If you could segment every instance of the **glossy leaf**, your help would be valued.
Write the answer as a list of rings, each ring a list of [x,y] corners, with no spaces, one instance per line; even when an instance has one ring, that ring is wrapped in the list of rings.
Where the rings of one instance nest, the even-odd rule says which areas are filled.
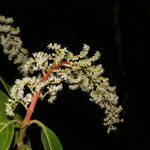
[[[7,102],[8,98],[8,97],[4,92],[0,90],[0,122],[3,120],[8,120],[6,115],[5,108],[5,103]]]
[[[63,150],[63,149],[60,142],[58,138],[53,131],[49,129],[49,128],[39,121],[38,120],[34,120],[31,122],[38,124],[41,128],[41,139],[45,150]]]
[[[31,146],[25,145],[18,150],[32,150],[32,148],[30,147]]]
[[[14,149],[15,145],[16,146],[19,133],[19,131],[14,131],[13,139],[11,144],[10,149]],[[14,127],[15,129],[15,126]]]
[[[10,120],[12,121],[6,121],[0,122],[0,149],[3,150],[9,150],[11,143],[13,139],[14,129],[14,122],[17,122],[14,120]]]
[[[0,75],[0,81],[4,87],[6,91],[8,94],[9,95],[10,88],[11,88],[4,80]]]
[[[57,137],[54,133],[55,132],[51,132],[53,131],[51,130],[45,126],[44,128],[44,125],[41,132],[41,136],[42,142],[44,146],[45,150],[62,150],[62,147],[60,142]]]

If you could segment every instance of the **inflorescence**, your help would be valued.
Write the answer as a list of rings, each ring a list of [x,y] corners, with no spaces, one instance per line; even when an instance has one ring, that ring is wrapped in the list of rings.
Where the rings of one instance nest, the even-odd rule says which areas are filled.
[[[17,35],[19,32],[19,28],[15,29],[9,25],[13,22],[13,18],[6,18],[0,15],[0,42],[3,47],[3,51],[7,54],[10,60],[14,59],[14,63],[20,63],[20,70],[24,77],[24,78],[16,80],[10,91],[10,97],[6,106],[6,114],[10,116],[15,115],[15,109],[19,103],[23,105],[27,110],[34,94],[40,91],[40,99],[42,100],[46,97],[49,103],[53,103],[57,96],[58,91],[62,90],[63,86],[63,82],[66,82],[71,90],[81,89],[83,91],[89,93],[91,101],[97,104],[102,108],[103,108],[106,116],[104,119],[104,125],[108,127],[107,131],[109,132],[116,129],[115,124],[124,121],[120,117],[120,112],[122,111],[122,107],[118,105],[118,97],[116,94],[116,88],[110,86],[108,78],[102,76],[104,70],[101,64],[95,66],[95,62],[100,58],[101,54],[97,51],[92,57],[88,57],[88,53],[90,49],[89,45],[84,44],[81,52],[77,55],[75,55],[66,48],[62,48],[61,45],[54,43],[55,44],[50,43],[47,47],[53,51],[51,53],[39,52],[33,53],[31,58],[28,55],[28,51],[22,47],[22,41]],[[60,64],[65,67],[52,67]]]

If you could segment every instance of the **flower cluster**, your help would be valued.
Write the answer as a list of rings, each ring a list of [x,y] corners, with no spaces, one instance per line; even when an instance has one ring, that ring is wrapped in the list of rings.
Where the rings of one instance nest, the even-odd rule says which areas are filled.
[[[60,44],[53,43],[55,44],[50,43],[47,47],[52,50],[48,53],[42,52],[37,52],[32,54],[32,57],[27,57],[28,53],[26,49],[22,48],[22,42],[19,37],[15,36],[19,33],[19,28],[15,29],[8,25],[13,22],[13,18],[7,18],[0,16],[0,42],[3,47],[4,53],[7,53],[10,60],[13,59],[15,63],[22,63],[20,70],[26,76],[22,79],[17,79],[14,85],[11,89],[10,94],[10,98],[6,106],[6,114],[13,117],[15,109],[20,102],[27,110],[32,100],[34,94],[40,92],[40,99],[43,100],[44,98],[48,99],[48,102],[53,103],[56,98],[57,94],[62,88],[62,83],[66,82],[71,90],[81,89],[83,91],[89,93],[91,101],[99,105],[104,111],[106,116],[104,119],[104,125],[108,127],[107,131],[108,133],[112,130],[116,130],[115,124],[124,121],[120,117],[120,112],[122,111],[122,107],[118,105],[118,97],[116,94],[116,88],[110,86],[108,78],[102,77],[104,70],[101,64],[95,66],[95,62],[99,59],[101,55],[98,51],[91,57],[87,56],[90,49],[88,45],[84,44],[81,52],[76,56],[65,47],[63,49]]]
[[[19,79],[16,80],[14,85],[12,87],[10,91],[10,96],[9,103],[6,104],[6,111],[7,115],[11,116],[15,115],[14,112],[14,110],[18,104],[19,103],[21,103],[27,110],[28,104],[31,102],[32,98],[32,89],[36,87],[39,80],[35,77],[29,78],[30,77],[26,77],[21,80]],[[31,90],[28,90],[28,91],[30,91],[25,93],[25,85],[26,86]],[[26,88],[26,92],[27,90]]]
[[[3,52],[6,54],[8,54],[8,59],[11,60],[13,59],[14,64],[24,64],[22,63],[26,62],[27,57],[28,53],[27,49],[23,48],[22,46],[22,42],[20,38],[20,37],[16,36],[18,35],[20,31],[19,27],[15,28],[14,29],[11,25],[13,22],[13,18],[5,18],[4,16],[0,16],[0,44],[1,44],[3,48]]]
[[[80,88],[81,90],[90,94],[90,100],[94,102],[100,106],[100,107],[105,109],[106,116],[104,120],[104,125],[108,127],[108,132],[117,128],[113,126],[113,125],[122,121],[119,117],[119,115],[122,110],[122,106],[117,106],[118,102],[118,97],[115,92],[116,88],[114,87],[110,87],[108,79],[103,77],[102,74],[104,70],[102,65],[94,65],[93,61],[94,62],[99,59],[100,53],[96,51],[95,55],[89,58],[88,56],[89,46],[84,43],[83,49],[79,55],[75,55],[65,48],[61,48],[61,46],[54,43],[53,45],[52,43],[47,46],[53,50],[55,53],[49,54],[43,52],[33,53],[33,57],[29,58],[22,68],[22,72],[27,74],[32,73],[38,73],[37,77],[26,77],[21,80],[17,80],[15,85],[11,88],[11,101],[8,103],[6,109],[8,115],[13,114],[14,109],[17,105],[16,104],[20,100],[26,108],[31,101],[32,96],[27,93],[24,95],[25,86],[27,85],[30,90],[32,94],[37,91],[39,91],[44,88],[44,92],[41,94],[40,98],[42,99],[48,95],[50,96],[48,100],[51,104],[56,98],[57,92],[62,89],[62,81],[68,83],[70,89],[73,90]],[[69,65],[64,65],[66,67],[53,70],[53,74],[45,82],[41,82],[41,77],[46,75],[51,67],[61,62],[65,61],[69,62]],[[12,111],[9,110],[11,109],[10,105],[12,105]]]
[[[47,96],[48,100],[48,102],[53,103],[53,102],[56,98],[57,92],[62,89],[62,85],[61,80],[52,75],[47,81],[41,82],[41,80],[40,76],[38,77],[35,76],[31,77],[25,77],[22,79],[21,80],[19,79],[16,80],[14,85],[12,87],[10,91],[10,97],[8,102],[6,105],[6,111],[7,115],[12,116],[16,115],[15,114],[14,111],[17,106],[19,103],[23,105],[25,108],[27,110],[30,103],[31,103],[33,95],[38,92],[44,89],[45,92],[43,93],[41,93],[40,98],[42,99]]]
[[[37,53],[33,53],[33,57],[28,58],[28,59],[25,64],[20,67],[21,71],[24,75],[25,76],[29,74],[29,73],[32,74],[35,72],[40,71],[44,72],[42,73],[45,74],[45,72],[46,72],[48,68],[50,68],[52,64],[49,64],[49,62],[51,59],[51,55],[43,52],[39,52]]]

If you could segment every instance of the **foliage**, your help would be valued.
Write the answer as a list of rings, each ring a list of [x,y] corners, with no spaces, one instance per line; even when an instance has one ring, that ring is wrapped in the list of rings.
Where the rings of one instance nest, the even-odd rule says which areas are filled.
[[[13,149],[17,143],[18,138],[18,130],[15,129],[21,127],[17,125],[19,124],[20,126],[21,122],[17,119],[21,116],[15,117],[14,118],[16,119],[11,120],[7,118],[5,111],[5,101],[6,103],[8,99],[8,95],[7,95],[2,91],[0,89],[0,146],[1,150],[9,150],[11,146],[12,150]],[[47,127],[39,121],[37,120],[32,120],[30,124],[28,127],[33,123],[34,123],[41,127],[41,139],[44,146],[45,150],[62,150],[62,147],[60,142],[56,135]],[[25,145],[27,144],[23,145],[17,150],[31,150],[31,149],[30,145]],[[9,87],[7,83],[1,78],[1,80],[7,92],[9,93]],[[23,129],[26,129],[26,127],[23,127]]]

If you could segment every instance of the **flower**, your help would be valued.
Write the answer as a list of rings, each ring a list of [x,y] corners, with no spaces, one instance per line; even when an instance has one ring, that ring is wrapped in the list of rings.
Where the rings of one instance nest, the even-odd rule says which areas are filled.
[[[23,44],[20,38],[20,37],[16,36],[20,33],[20,31],[19,27],[14,28],[10,25],[13,23],[13,18],[5,18],[4,16],[0,16],[0,44],[1,44],[3,48],[3,52],[6,54],[8,54],[8,58],[9,60],[13,60],[14,62],[14,64],[24,64],[26,62],[28,55],[28,50],[22,47],[22,43]]]
[[[8,99],[8,103],[6,103],[6,114],[13,117],[15,109],[20,102],[27,110],[29,105],[32,101],[34,94],[38,92],[40,93],[40,99],[48,98],[48,103],[53,103],[57,96],[58,91],[62,90],[63,86],[62,87],[63,82],[66,82],[71,90],[81,89],[83,92],[87,92],[90,96],[90,100],[100,106],[104,110],[105,116],[104,121],[104,125],[107,126],[107,130],[108,134],[111,130],[116,130],[115,124],[124,121],[120,118],[120,114],[123,108],[118,104],[118,97],[116,93],[116,87],[111,87],[108,78],[103,77],[104,70],[101,64],[95,66],[95,62],[99,59],[102,54],[98,51],[91,57],[87,56],[91,47],[86,44],[84,44],[81,52],[77,55],[75,55],[65,47],[62,48],[60,44],[54,43],[55,44],[50,43],[47,47],[53,51],[47,51],[50,53],[41,52],[37,52],[32,54],[32,58],[28,56],[28,51],[24,48],[22,46],[23,43],[18,35],[20,31],[18,27],[14,28],[10,25],[14,20],[11,18],[5,18],[4,16],[0,16],[0,44],[2,45],[4,53],[8,55],[9,60],[13,60],[17,64],[22,64],[18,67],[23,74],[24,78],[16,80],[10,91],[10,98]]]
[[[5,16],[1,16],[0,14],[0,22],[3,23],[7,24],[12,23],[13,23],[13,18],[6,18]]]

